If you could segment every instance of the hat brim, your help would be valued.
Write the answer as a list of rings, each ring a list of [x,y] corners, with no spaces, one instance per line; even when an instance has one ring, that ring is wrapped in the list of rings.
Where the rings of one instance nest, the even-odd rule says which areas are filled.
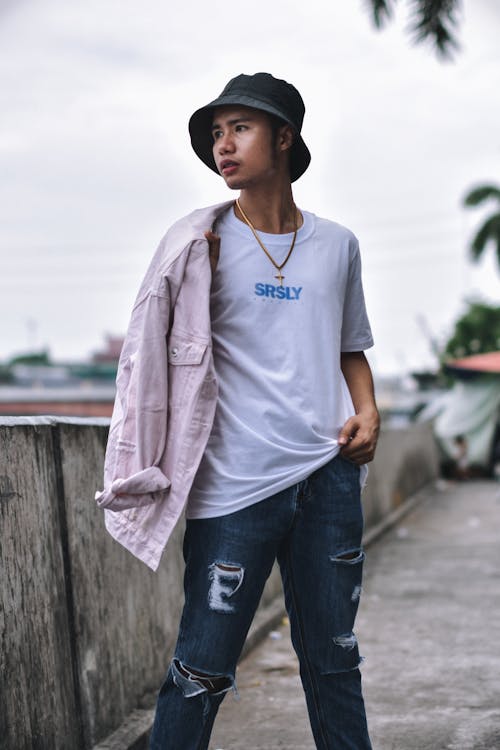
[[[263,111],[276,116],[289,124],[294,129],[294,140],[290,152],[290,176],[291,182],[296,181],[307,169],[311,160],[311,155],[304,141],[293,125],[273,103],[246,95],[228,95],[222,96],[196,111],[189,120],[189,130],[192,146],[196,154],[210,169],[219,174],[213,155],[213,137],[211,132],[214,108],[231,105],[242,105]]]

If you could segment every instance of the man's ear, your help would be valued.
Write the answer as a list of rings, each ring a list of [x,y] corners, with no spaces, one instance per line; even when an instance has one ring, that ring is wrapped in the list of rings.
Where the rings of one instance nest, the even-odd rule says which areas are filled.
[[[278,136],[278,147],[281,151],[285,151],[291,148],[294,138],[294,133],[292,128],[288,125],[284,125],[279,129]]]

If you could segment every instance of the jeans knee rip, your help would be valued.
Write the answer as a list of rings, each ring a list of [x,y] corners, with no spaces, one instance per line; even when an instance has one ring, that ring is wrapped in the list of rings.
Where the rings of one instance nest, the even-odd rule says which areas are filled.
[[[364,551],[358,548],[354,548],[356,549],[351,549],[336,555],[331,555],[329,559],[332,563],[344,565],[353,565],[358,564],[364,561],[365,557]]]
[[[238,564],[222,562],[214,562],[209,568],[209,577],[210,585],[208,593],[208,605],[211,610],[222,613],[231,613],[235,611],[234,604],[228,600],[238,591],[242,584],[244,576],[244,569]]]
[[[332,638],[333,650],[327,659],[329,663],[327,667],[322,672],[323,675],[334,674],[339,674],[352,671],[358,668],[364,659],[359,654],[357,638],[353,632],[349,632],[336,636]]]
[[[352,632],[334,637],[333,636],[333,641],[336,646],[338,646],[347,651],[352,651],[356,647],[357,643],[357,639],[354,633]]]
[[[356,584],[353,589],[351,596],[351,602],[355,602],[359,600],[361,596],[362,591],[362,587],[360,584]]]
[[[172,676],[174,684],[181,690],[185,698],[191,698],[204,693],[211,695],[220,695],[232,689],[237,694],[235,680],[232,675],[226,675],[222,674],[214,675],[195,670],[185,665],[178,659],[174,658],[171,664]]]

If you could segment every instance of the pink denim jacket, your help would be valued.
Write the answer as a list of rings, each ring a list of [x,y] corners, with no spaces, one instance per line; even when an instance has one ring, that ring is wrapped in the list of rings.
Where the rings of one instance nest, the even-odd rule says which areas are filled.
[[[207,241],[203,232],[212,227],[218,216],[232,205],[232,201],[195,211],[172,226],[162,240],[143,281],[133,308],[129,326],[121,354],[116,381],[117,390],[106,451],[104,473],[104,491],[96,493],[97,505],[105,510],[105,524],[109,534],[155,571],[170,535],[182,513],[212,427],[217,397],[217,387],[212,352],[209,308],[211,275]]]

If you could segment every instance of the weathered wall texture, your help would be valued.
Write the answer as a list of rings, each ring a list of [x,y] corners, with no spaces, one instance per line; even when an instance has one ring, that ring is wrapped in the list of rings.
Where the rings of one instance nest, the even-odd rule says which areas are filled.
[[[79,747],[78,724],[75,720],[76,711],[63,558],[60,534],[60,512],[56,471],[53,460],[53,433],[49,427],[21,427],[14,429],[0,429],[0,640],[0,747],[8,749]]]
[[[172,650],[182,603],[182,527],[177,529],[155,574],[109,537],[93,499],[95,488],[100,488],[107,427],[105,420],[64,420],[52,418],[25,418],[0,421],[0,750],[87,750],[118,727],[131,710],[142,706],[159,687]],[[437,473],[437,458],[429,429],[420,424],[408,430],[382,434],[376,463],[371,470],[364,498],[366,525],[373,525]],[[275,571],[266,589],[262,604],[268,604],[280,591],[280,581]]]

